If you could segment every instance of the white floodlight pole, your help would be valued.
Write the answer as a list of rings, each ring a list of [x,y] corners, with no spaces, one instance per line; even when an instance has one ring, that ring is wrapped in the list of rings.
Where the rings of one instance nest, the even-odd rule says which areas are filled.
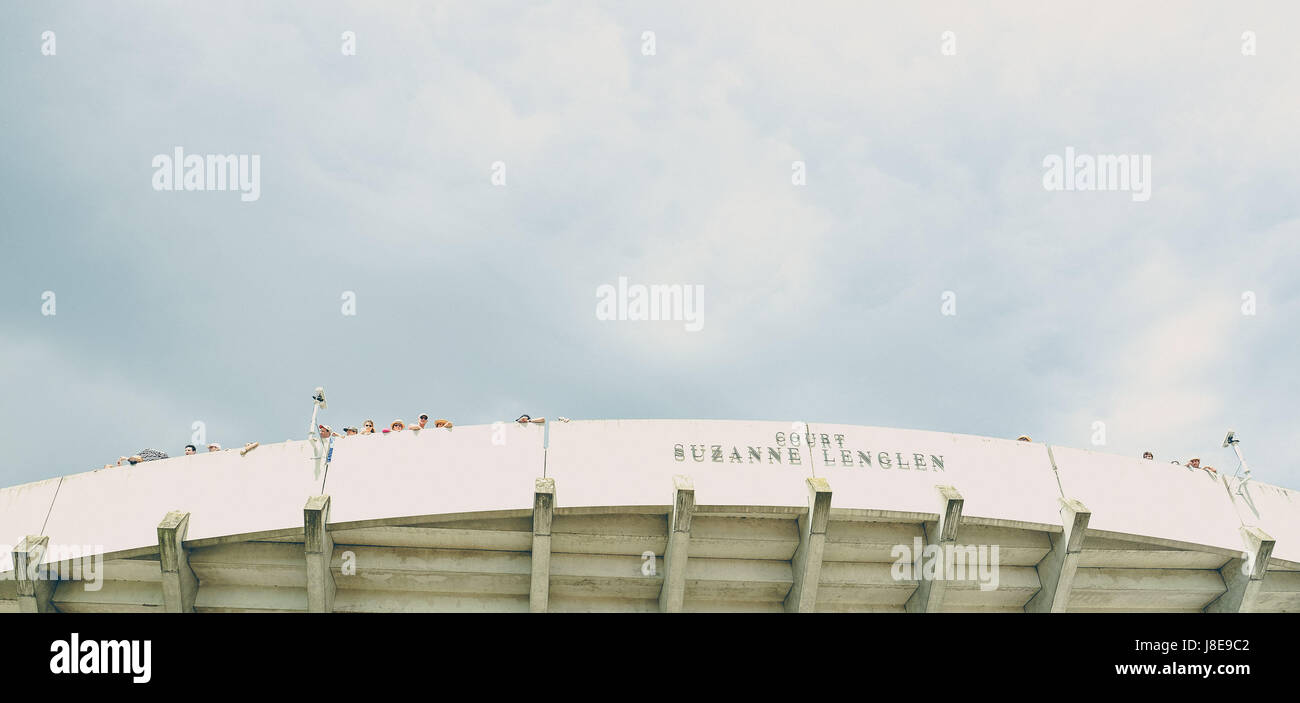
[[[310,426],[309,427],[308,440],[312,443],[314,454],[312,459],[319,460],[323,456],[322,451],[322,447],[319,435],[317,422],[318,412],[326,406],[326,402],[324,397],[323,388],[317,387],[313,400],[313,412]]]
[[[310,422],[308,438],[310,439],[314,438],[318,438],[317,425],[317,415],[319,408],[319,403],[314,403],[312,417]]]
[[[1235,432],[1230,430],[1224,442],[1225,447],[1230,446],[1234,451],[1240,463],[1237,472],[1234,473],[1233,479],[1236,480],[1240,475],[1241,479],[1237,487],[1237,492],[1240,496],[1243,487],[1251,479],[1251,473],[1247,463],[1239,447],[1240,440],[1235,437]]]

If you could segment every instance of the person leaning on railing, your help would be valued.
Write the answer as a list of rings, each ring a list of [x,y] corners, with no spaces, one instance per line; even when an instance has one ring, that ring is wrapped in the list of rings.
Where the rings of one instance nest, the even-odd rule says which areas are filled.
[[[159,450],[151,449],[145,449],[129,457],[123,456],[117,461],[116,466],[121,466],[123,462],[128,462],[131,466],[143,462],[169,458],[167,454]],[[104,468],[110,468],[116,465],[112,464],[106,464]]]

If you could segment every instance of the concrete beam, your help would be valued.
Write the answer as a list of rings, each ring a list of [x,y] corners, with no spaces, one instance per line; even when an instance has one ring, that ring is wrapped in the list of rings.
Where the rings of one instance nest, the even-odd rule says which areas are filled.
[[[552,528],[555,505],[555,481],[550,478],[538,478],[535,482],[533,517],[533,532],[531,556],[531,581],[529,601],[530,612],[547,612],[549,605],[550,570],[551,554]]]
[[[25,613],[40,613],[57,612],[51,601],[57,583],[43,574],[40,565],[48,546],[48,536],[25,536],[13,549],[12,556],[14,571],[14,576],[17,581],[17,596],[19,611]]]
[[[1240,528],[1245,546],[1244,558],[1232,559],[1219,570],[1227,588],[1224,594],[1212,602],[1205,608],[1205,612],[1253,612],[1255,603],[1261,589],[1275,543],[1272,537],[1257,527],[1247,526]]]
[[[331,501],[328,495],[310,496],[304,508],[304,548],[306,565],[308,612],[333,612],[335,597],[337,588],[331,568],[334,549],[333,539],[328,529]]]
[[[799,517],[800,543],[792,559],[793,584],[784,602],[786,612],[814,612],[815,608],[823,558],[832,495],[829,483],[823,478],[808,478],[806,482],[808,490],[809,512]]]
[[[1078,500],[1060,498],[1063,533],[1050,535],[1053,548],[1036,566],[1041,588],[1025,605],[1025,612],[1064,612],[1067,607],[1077,571],[1079,559],[1091,512]]]
[[[193,613],[198,587],[198,579],[189,565],[188,552],[183,545],[187,532],[190,512],[171,511],[167,514],[157,528],[164,610],[170,613]]]
[[[918,580],[917,588],[905,605],[906,612],[939,612],[947,590],[948,582],[955,574],[949,572],[949,566],[945,557],[949,546],[955,546],[964,502],[959,492],[952,486],[937,485],[936,489],[939,495],[940,507],[938,523],[927,523],[924,527],[927,546],[933,544],[939,548],[943,572],[936,578],[927,578],[923,569],[917,568],[922,562],[922,555],[913,555],[915,576]]]
[[[692,480],[686,476],[678,475],[673,477],[674,485],[674,497],[668,532],[667,548],[664,558],[664,579],[659,600],[660,612],[681,612],[684,598],[686,567],[689,554],[689,547],[691,523],[695,508],[695,493]]]

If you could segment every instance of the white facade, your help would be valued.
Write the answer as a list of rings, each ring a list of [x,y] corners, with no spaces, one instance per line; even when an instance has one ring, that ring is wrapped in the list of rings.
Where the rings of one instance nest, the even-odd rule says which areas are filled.
[[[556,423],[546,427],[513,423],[338,438],[327,466],[304,441],[180,457],[0,489],[0,607],[0,611],[304,611],[1107,611],[1300,611],[1300,493],[1264,484],[1245,484],[1164,463],[1024,442],[935,432],[794,422],[616,420]],[[979,559],[961,574],[925,573],[925,546]]]

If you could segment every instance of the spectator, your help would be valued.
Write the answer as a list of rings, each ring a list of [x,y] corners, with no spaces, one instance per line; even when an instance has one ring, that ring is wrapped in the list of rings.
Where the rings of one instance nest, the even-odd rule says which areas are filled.
[[[219,443],[212,442],[207,445],[208,452],[216,452],[221,451],[221,447]]]
[[[439,419],[434,422],[435,428],[451,428],[453,425],[451,421],[443,419]]]
[[[346,436],[354,436],[358,434],[357,428],[353,427],[345,427],[344,430]]]
[[[1186,465],[1187,468],[1192,469],[1201,469],[1199,457],[1192,457]]]
[[[390,430],[396,432],[401,431],[406,428],[402,420],[394,420],[390,425]]]
[[[196,454],[197,450],[196,446],[192,444],[186,444],[185,447],[184,454],[187,456]]]
[[[418,418],[418,427],[419,429],[423,429],[426,427],[429,417],[427,413],[421,413]],[[416,429],[415,425],[417,424],[417,423],[413,423],[411,429]]]
[[[1154,456],[1152,452],[1148,451],[1146,451],[1145,453],[1144,451],[1142,458],[1145,459],[1150,460],[1154,460]]]
[[[1017,439],[1017,441],[1028,442],[1032,442],[1032,440],[1030,436],[1026,435],[1020,435]]]
[[[145,449],[129,457],[120,457],[116,465],[120,466],[124,460],[132,465],[138,464],[143,462],[169,458],[168,455],[161,451],[152,449]]]
[[[363,427],[360,434],[375,434],[375,427],[373,419],[368,419],[363,422]]]
[[[542,424],[545,422],[545,418],[531,418],[528,414],[523,414],[515,421],[521,424],[534,423],[538,424]]]
[[[322,424],[318,426],[320,434],[320,439],[328,439],[333,434],[332,429],[328,426]]]

